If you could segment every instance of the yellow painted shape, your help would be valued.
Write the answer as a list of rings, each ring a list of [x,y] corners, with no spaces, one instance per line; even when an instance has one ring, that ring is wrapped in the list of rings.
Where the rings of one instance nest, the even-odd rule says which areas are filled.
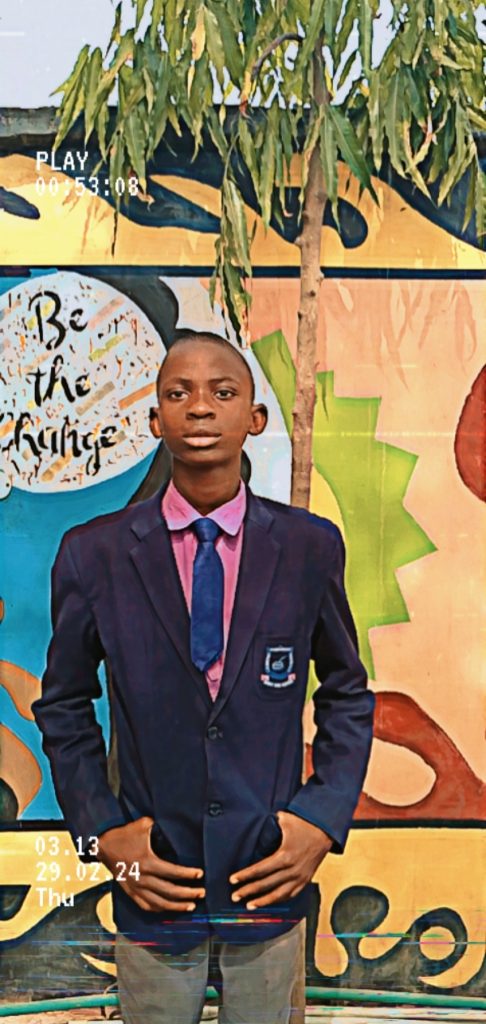
[[[96,907],[96,914],[102,926],[108,931],[112,933],[116,932],[116,925],[113,918],[113,908],[111,894],[106,892],[98,901]]]
[[[422,933],[419,943],[421,952],[431,960],[441,960],[449,956],[454,950],[455,943],[453,934],[448,928],[436,926]]]
[[[26,670],[15,664],[5,660],[0,660],[0,683],[8,692],[19,714],[27,720],[34,721],[31,705],[41,694],[41,684],[39,678]]]
[[[406,807],[418,802],[429,794],[436,780],[436,775],[432,768],[417,754],[406,747],[374,738],[366,779],[365,793],[375,796],[378,792],[380,801],[398,807]]]
[[[317,930],[316,965],[327,977],[338,977],[346,971],[348,955],[340,941],[331,935],[331,909],[338,895],[350,886],[367,886],[384,893],[389,902],[389,912],[377,930],[376,937],[364,937],[359,944],[360,955],[371,961],[386,953],[399,942],[398,934],[404,935],[418,917],[441,907],[447,907],[457,912],[463,920],[470,942],[457,964],[442,974],[427,979],[428,984],[438,987],[453,987],[467,983],[481,967],[485,954],[484,868],[486,861],[486,831],[479,829],[451,829],[445,828],[386,828],[351,831],[344,856],[327,856],[314,877],[320,884],[322,901]]]
[[[84,864],[79,860],[69,832],[52,830],[33,832],[3,832],[2,837],[2,848],[0,862],[0,885],[31,885],[29,890],[17,914],[10,920],[0,921],[0,941],[17,939],[40,922],[55,909],[55,897],[53,906],[41,906],[41,896],[37,890],[42,887],[51,888],[54,894],[77,895],[113,877],[101,863]],[[35,848],[36,839],[39,835],[46,840],[46,852],[38,855]],[[57,865],[61,871],[60,879],[50,881],[50,864]],[[56,852],[53,856],[48,853],[51,843]],[[39,868],[38,864],[47,864],[46,870]],[[78,878],[77,871],[85,877]]]
[[[311,485],[309,507],[309,511],[317,515],[325,517],[329,519],[338,526],[344,537],[344,527],[340,509],[338,503],[330,486],[321,474],[312,466],[311,473]]]
[[[82,953],[81,956],[89,965],[97,970],[105,973],[114,977],[117,977],[117,968],[116,963],[112,963],[98,959],[88,954]]]
[[[92,264],[159,265],[161,251],[167,264],[186,266],[213,266],[216,234],[173,227],[150,227],[132,222],[120,213],[114,257],[111,251],[114,231],[114,211],[104,198],[94,196],[88,189],[81,197],[65,196],[66,189],[72,188],[72,180],[62,173],[43,167],[39,175],[32,158],[18,154],[2,159],[2,184],[38,207],[41,217],[35,221],[3,213],[0,259],[3,263],[51,265],[76,264]],[[366,192],[358,202],[358,183],[351,177],[346,199],[355,202],[368,224],[368,236],[363,244],[353,249],[345,249],[336,231],[329,227],[322,228],[322,266],[411,268],[478,269],[486,267],[486,254],[465,242],[459,240],[414,210],[386,184],[373,179],[382,206],[378,209]],[[261,220],[250,207],[245,207],[250,226],[257,220],[257,228],[252,250],[254,266],[300,266],[300,252],[296,244],[287,242],[271,228],[265,233]],[[216,215],[219,209],[219,190],[187,178],[161,174],[152,179]],[[40,178],[47,182],[53,177],[59,184],[59,195],[38,194],[35,183]],[[340,191],[343,196],[348,179],[347,173],[340,166]]]
[[[428,983],[440,988],[464,985],[480,970],[485,954],[484,872],[486,850],[486,833],[480,829],[451,829],[445,828],[388,828],[351,830],[344,856],[328,855],[314,876],[321,889],[321,903],[315,951],[316,966],[328,978],[338,978],[347,968],[347,954],[341,942],[332,933],[330,921],[332,906],[341,892],[351,886],[367,886],[384,893],[390,905],[388,914],[376,931],[375,937],[364,937],[359,944],[361,956],[372,961],[392,949],[420,915],[444,907],[450,908],[459,914],[466,928],[469,944],[457,964],[441,974],[427,979]],[[31,885],[30,889],[17,915],[8,921],[0,921],[0,941],[17,939],[41,921],[53,908],[41,907],[36,885],[51,885],[53,891],[78,894],[112,877],[102,864],[83,865],[78,858],[68,832],[50,830],[30,833],[3,832],[0,885]],[[39,862],[56,863],[62,868],[62,880],[50,883],[35,881]],[[109,932],[115,933],[110,894],[104,894],[97,904],[98,919]],[[38,836],[57,844],[54,856],[35,853],[35,841]],[[447,930],[436,927],[432,933],[448,940]],[[75,879],[77,864],[85,874],[84,880]],[[433,951],[429,954],[432,962],[437,959]],[[430,929],[423,937],[430,940]],[[105,969],[101,962],[95,966]]]
[[[23,741],[4,724],[0,724],[0,776],[14,793],[18,803],[19,812],[22,813],[41,788],[42,776],[36,759],[33,754]]]
[[[105,344],[105,345],[92,351],[89,355],[89,359],[92,361],[98,361],[106,352],[128,338],[126,334],[117,334],[109,338]]]
[[[47,314],[54,306],[54,300],[50,298],[41,306],[41,314],[42,318],[45,318]],[[34,327],[37,322],[37,318],[35,314],[26,321],[26,327],[30,330]]]

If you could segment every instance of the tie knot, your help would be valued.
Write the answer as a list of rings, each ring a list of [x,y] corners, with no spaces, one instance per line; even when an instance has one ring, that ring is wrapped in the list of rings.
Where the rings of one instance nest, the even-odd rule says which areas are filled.
[[[220,527],[213,519],[206,517],[195,520],[192,524],[194,528],[199,541],[207,541],[214,542],[221,531]]]

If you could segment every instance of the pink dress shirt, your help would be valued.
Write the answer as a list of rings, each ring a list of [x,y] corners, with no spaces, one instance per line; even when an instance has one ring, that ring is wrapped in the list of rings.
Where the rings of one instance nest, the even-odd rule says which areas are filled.
[[[222,656],[206,670],[205,675],[211,697],[215,701],[220,685],[236,590],[243,536],[243,520],[246,509],[246,489],[242,479],[236,497],[215,508],[209,515],[221,528],[223,532],[216,539],[215,548],[221,558],[224,572],[224,595],[223,616],[224,644]],[[171,479],[162,500],[162,513],[170,532],[171,543],[189,614],[191,613],[193,564],[196,554],[198,542],[197,536],[190,526],[194,520],[201,517],[201,513],[192,506],[179,492]]]

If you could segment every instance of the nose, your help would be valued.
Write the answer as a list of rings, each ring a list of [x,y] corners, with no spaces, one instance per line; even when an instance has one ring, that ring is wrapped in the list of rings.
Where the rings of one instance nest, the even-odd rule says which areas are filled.
[[[187,415],[190,416],[199,417],[214,416],[214,412],[209,394],[202,389],[194,391],[189,402],[186,406]]]

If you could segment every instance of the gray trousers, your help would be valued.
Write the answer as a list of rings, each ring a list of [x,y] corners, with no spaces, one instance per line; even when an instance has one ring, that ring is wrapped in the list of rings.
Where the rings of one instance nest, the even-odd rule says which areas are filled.
[[[222,1005],[219,1012],[219,1024],[301,1024],[305,1018],[305,918],[284,934],[267,941],[246,945],[222,943],[219,955],[219,966],[223,981]],[[117,931],[115,949],[121,1014],[125,1024],[199,1024],[204,1005],[208,974],[210,939],[185,954],[156,953],[148,947],[134,943]]]

